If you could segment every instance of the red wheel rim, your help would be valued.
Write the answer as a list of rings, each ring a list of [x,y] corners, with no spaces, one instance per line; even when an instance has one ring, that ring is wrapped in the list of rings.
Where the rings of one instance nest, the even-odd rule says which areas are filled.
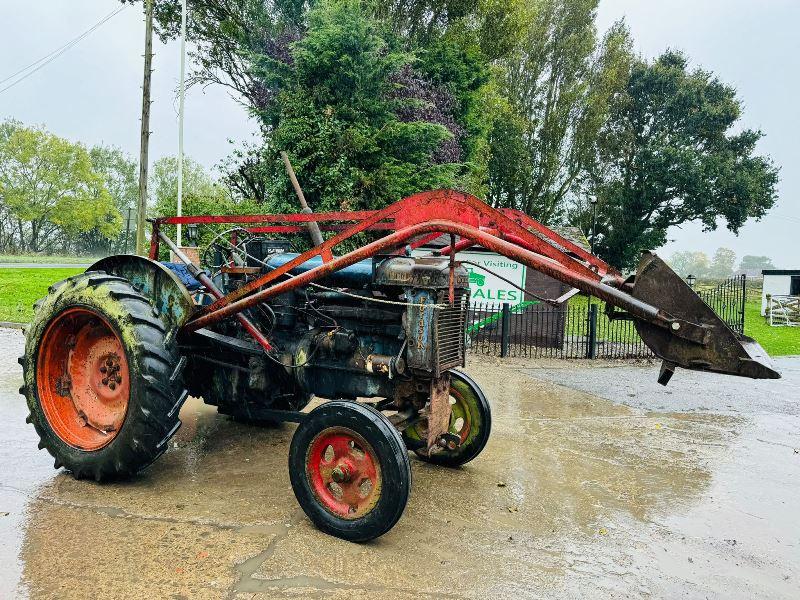
[[[381,478],[380,467],[373,449],[360,435],[346,428],[328,428],[319,433],[312,442],[306,456],[306,466],[307,476],[316,497],[325,508],[334,515],[346,519],[357,519],[363,517],[373,509],[379,500],[381,492]]]
[[[58,315],[48,326],[41,340],[37,360],[37,391],[42,410],[53,431],[66,443],[78,449],[92,451],[104,447],[116,437],[126,416],[130,393],[130,382],[128,361],[120,337],[103,317],[86,308],[71,308]]]

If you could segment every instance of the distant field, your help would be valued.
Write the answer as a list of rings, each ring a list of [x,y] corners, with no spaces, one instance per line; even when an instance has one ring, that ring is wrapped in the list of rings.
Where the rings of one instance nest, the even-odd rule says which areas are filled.
[[[0,254],[0,264],[20,264],[41,263],[64,264],[90,264],[96,261],[97,257],[86,257],[70,255],[66,256],[58,255],[6,255]]]
[[[81,272],[84,269],[39,269],[9,268],[0,270],[0,321],[26,323],[30,321],[33,315],[32,305],[38,299],[46,295],[48,288],[52,283]]]

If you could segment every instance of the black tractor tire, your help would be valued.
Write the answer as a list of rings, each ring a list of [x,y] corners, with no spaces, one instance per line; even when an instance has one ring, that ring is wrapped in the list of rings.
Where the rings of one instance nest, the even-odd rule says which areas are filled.
[[[408,454],[399,433],[384,415],[371,407],[351,401],[332,401],[315,408],[299,425],[291,441],[289,456],[289,472],[292,486],[300,506],[315,525],[325,533],[353,542],[365,542],[378,537],[389,531],[401,517],[409,497],[411,485],[411,472]],[[354,459],[353,479],[340,485],[341,499],[337,499],[331,483],[322,476],[316,480],[317,470],[321,473]],[[334,440],[331,445],[333,457],[326,462],[325,454],[320,454],[321,445],[327,454],[326,440]],[[348,506],[348,500],[343,494],[354,493],[357,504]],[[349,451],[346,445],[344,454],[339,453],[342,440],[349,440]],[[366,473],[373,479],[365,490]],[[364,466],[365,459],[373,467]]]
[[[451,416],[451,433],[460,434],[457,424],[459,414],[463,420],[461,427],[466,423],[469,428],[460,446],[452,450],[442,449],[434,452],[429,455],[420,450],[414,450],[418,457],[423,461],[438,465],[455,468],[472,461],[483,451],[490,437],[491,431],[491,409],[485,394],[475,381],[463,371],[450,371],[451,382],[450,394],[455,403],[451,402],[453,412]],[[418,445],[421,436],[414,425],[402,433],[409,446]]]
[[[128,477],[147,467],[166,451],[170,439],[180,427],[179,410],[187,396],[182,375],[186,360],[179,355],[175,331],[170,331],[151,300],[140,293],[128,280],[100,271],[90,271],[68,278],[50,287],[49,295],[36,303],[33,321],[26,333],[25,355],[20,358],[24,380],[20,392],[25,396],[30,412],[27,421],[32,424],[40,438],[39,448],[47,450],[55,459],[54,468],[66,467],[76,478],[90,478],[101,481]],[[110,431],[112,438],[102,446],[75,442],[76,438],[70,432],[77,427],[55,410],[73,411],[87,423],[86,415],[81,413],[76,397],[87,397],[87,393],[72,386],[53,395],[51,384],[55,374],[62,372],[68,387],[74,385],[74,377],[91,382],[89,365],[106,358],[96,359],[101,350],[88,352],[86,360],[74,359],[82,343],[90,348],[96,335],[106,335],[106,339],[115,339],[128,381],[115,384],[128,395],[117,413],[121,423]],[[93,426],[76,435],[110,434]],[[54,402],[64,402],[68,408],[49,409],[48,398],[55,398]],[[100,394],[91,390],[91,401],[100,405]],[[58,350],[65,338],[68,351]],[[112,377],[110,385],[103,380],[107,388],[121,379]],[[43,369],[49,378],[38,372]]]

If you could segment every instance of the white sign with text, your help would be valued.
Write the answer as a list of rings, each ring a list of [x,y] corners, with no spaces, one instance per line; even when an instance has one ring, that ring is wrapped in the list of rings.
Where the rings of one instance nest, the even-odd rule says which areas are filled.
[[[507,303],[513,306],[520,303],[524,300],[523,292],[506,282],[501,277],[524,289],[526,267],[501,255],[477,252],[461,252],[456,257],[456,261],[468,261],[479,265],[500,276],[493,275],[483,269],[471,264],[463,264],[464,268],[470,273],[471,304],[501,305]]]

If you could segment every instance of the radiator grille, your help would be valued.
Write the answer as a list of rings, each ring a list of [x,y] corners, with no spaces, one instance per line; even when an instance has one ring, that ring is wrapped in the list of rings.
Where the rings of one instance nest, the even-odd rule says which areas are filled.
[[[466,316],[469,300],[469,290],[455,289],[454,306],[437,310],[435,330],[436,370],[437,374],[458,366],[464,366]],[[448,292],[444,291],[439,299],[440,303],[448,303]]]

